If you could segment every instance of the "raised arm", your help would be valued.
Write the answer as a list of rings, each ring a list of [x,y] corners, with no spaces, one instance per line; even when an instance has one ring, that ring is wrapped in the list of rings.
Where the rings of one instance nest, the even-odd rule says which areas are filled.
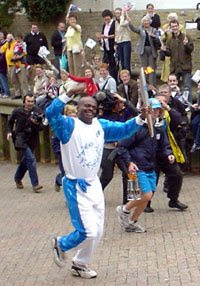
[[[118,141],[122,139],[130,137],[132,135],[138,131],[143,124],[144,122],[139,116],[136,117],[129,120],[124,123],[120,122],[113,122],[108,120],[102,119],[99,120],[104,130],[105,136],[105,141],[108,142]]]
[[[62,112],[65,105],[70,99],[69,97],[64,94],[54,99],[50,106],[47,107],[46,112],[46,116],[53,131],[55,135],[63,144],[67,143],[70,138],[74,128],[74,119],[70,117],[66,117],[62,115]]]

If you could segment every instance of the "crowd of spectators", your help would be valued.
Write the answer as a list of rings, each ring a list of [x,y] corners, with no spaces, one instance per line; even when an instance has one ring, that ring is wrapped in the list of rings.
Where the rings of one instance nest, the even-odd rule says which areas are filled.
[[[163,128],[164,135],[157,131],[154,140],[148,138],[148,131],[146,127],[127,142],[105,142],[102,163],[102,173],[100,179],[104,190],[112,179],[115,164],[116,162],[122,171],[123,183],[123,204],[127,203],[127,173],[143,169],[144,173],[151,171],[157,174],[153,178],[153,184],[149,183],[151,193],[145,193],[131,224],[127,220],[127,216],[132,207],[139,205],[135,203],[118,209],[122,223],[127,231],[133,231],[142,232],[144,229],[134,225],[143,209],[149,212],[153,211],[150,205],[150,201],[155,190],[156,180],[161,170],[165,175],[165,190],[168,194],[169,202],[169,207],[185,210],[187,206],[178,200],[182,184],[183,174],[191,152],[195,152],[200,149],[200,83],[197,87],[197,94],[192,94],[192,54],[194,47],[193,41],[179,22],[176,13],[170,13],[167,18],[167,23],[163,24],[158,14],[155,13],[153,4],[147,4],[146,9],[146,14],[142,17],[140,26],[136,26],[127,9],[116,8],[114,13],[107,9],[102,12],[103,23],[102,30],[91,36],[96,39],[103,51],[91,56],[92,61],[87,59],[81,37],[82,28],[78,21],[78,13],[71,14],[66,17],[66,23],[60,22],[52,35],[50,43],[53,49],[55,60],[53,65],[47,58],[39,55],[40,48],[45,46],[48,51],[49,46],[46,36],[40,31],[36,23],[32,24],[30,33],[24,36],[0,32],[0,98],[22,99],[26,109],[14,111],[9,122],[9,140],[14,127],[14,120],[19,120],[18,112],[31,114],[32,108],[36,105],[44,115],[43,123],[48,126],[48,121],[45,117],[45,111],[54,98],[62,95],[79,86],[83,87],[80,93],[74,95],[71,105],[76,106],[80,96],[93,96],[99,104],[99,117],[111,120],[124,122],[138,114],[142,105],[140,79],[136,81],[131,78],[131,55],[132,51],[131,32],[138,33],[138,40],[135,51],[139,56],[146,75],[149,98],[155,98],[159,103],[152,102],[152,108],[156,109],[153,119],[156,128]],[[15,176],[17,187],[23,188],[22,179],[24,174],[28,169],[33,187],[37,191],[41,189],[37,179],[33,179],[31,162],[35,162],[35,157],[27,159],[34,154],[29,146]],[[163,67],[161,79],[165,85],[157,86],[156,70],[158,54],[163,62]],[[59,159],[60,172],[55,184],[56,190],[60,189],[61,181],[60,177],[63,171],[59,148],[54,147]],[[164,155],[173,157],[169,157],[167,163],[161,160],[158,155],[160,135],[164,138],[162,143]],[[147,167],[139,156],[136,156],[141,149],[147,158]],[[27,100],[32,100],[31,93],[37,100],[27,109]],[[139,179],[140,187],[142,188],[141,180],[149,180],[140,175]],[[12,97],[10,90],[11,84],[13,88]],[[32,125],[37,124],[32,117]],[[189,131],[191,131],[191,137],[187,138]],[[19,168],[25,167],[20,173]],[[26,158],[28,163],[25,168]],[[28,120],[26,115],[24,120]]]

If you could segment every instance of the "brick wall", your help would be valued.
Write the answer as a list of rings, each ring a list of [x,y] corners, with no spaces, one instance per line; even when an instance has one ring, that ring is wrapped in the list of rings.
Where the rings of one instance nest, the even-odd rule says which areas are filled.
[[[101,30],[102,25],[102,21],[101,12],[96,12],[89,13],[78,13],[78,21],[82,27],[82,38],[84,43],[88,37],[95,39],[95,33]],[[13,33],[20,33],[25,34],[30,31],[31,24],[28,20],[25,15],[17,15],[15,18],[13,23],[9,30]],[[188,33],[192,38],[194,42],[195,48],[193,55],[193,71],[200,67],[200,31],[196,30],[189,30]],[[199,15],[199,10],[185,10],[184,13],[180,9],[175,11],[178,14],[180,23],[183,24],[188,20],[196,19]],[[57,23],[53,23],[51,24],[39,24],[40,31],[44,32],[49,41],[52,34],[56,27]],[[132,20],[135,25],[139,25],[141,19],[145,12],[146,11],[131,11],[130,14]],[[169,13],[174,11],[166,10],[157,10],[157,12],[161,18],[162,24],[166,23],[166,18]],[[132,54],[132,68],[136,69],[140,62],[138,56],[133,53]],[[132,46],[134,52],[135,45],[137,41],[138,36],[134,33],[132,33]],[[86,54],[89,59],[94,52],[87,48],[86,49]],[[100,53],[99,46],[95,48],[95,52]],[[162,69],[161,68],[161,64],[158,60],[158,70]],[[58,23],[61,20],[65,19],[58,19]]]

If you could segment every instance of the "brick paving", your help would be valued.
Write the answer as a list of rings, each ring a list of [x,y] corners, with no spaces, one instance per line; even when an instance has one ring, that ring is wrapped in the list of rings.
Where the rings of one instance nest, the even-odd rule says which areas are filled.
[[[152,214],[142,214],[140,221],[147,229],[147,233],[141,234],[121,232],[115,210],[116,206],[122,202],[120,193],[121,185],[120,172],[116,171],[115,178],[105,192],[106,206],[105,231],[104,237],[93,258],[91,267],[98,272],[98,277],[89,281],[79,278],[72,277],[70,273],[71,259],[74,251],[68,252],[68,262],[65,269],[60,269],[53,263],[50,245],[50,237],[54,234],[63,234],[72,230],[62,193],[55,193],[54,188],[54,177],[57,172],[57,166],[45,164],[38,164],[38,171],[41,183],[45,187],[42,194],[34,194],[27,175],[24,180],[25,189],[21,190],[16,189],[12,179],[16,166],[9,163],[0,162],[0,262],[0,286],[41,286],[45,285],[56,286],[64,285],[71,286],[97,285],[102,286],[126,285],[135,286],[155,286],[159,285],[174,286],[200,286],[200,280],[200,186],[199,175],[188,175],[184,177],[184,184],[180,200],[190,205],[189,209],[184,212],[168,209],[166,195],[162,190],[162,177],[152,204],[155,210]]]

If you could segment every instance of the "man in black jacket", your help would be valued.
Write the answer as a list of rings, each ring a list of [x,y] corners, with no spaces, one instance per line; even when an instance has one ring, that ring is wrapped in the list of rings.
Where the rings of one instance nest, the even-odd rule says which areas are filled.
[[[55,65],[58,70],[60,70],[60,60],[62,53],[63,47],[66,40],[64,36],[65,36],[65,23],[61,22],[58,25],[57,30],[52,34],[51,41],[51,46],[53,47],[54,51],[55,58],[56,62]]]
[[[44,64],[45,62],[39,55],[38,57],[38,52],[41,46],[45,46],[48,50],[48,43],[45,35],[39,31],[37,24],[32,24],[31,28],[31,32],[27,34],[24,38],[24,42],[26,43],[27,47],[27,61],[29,65],[40,64]]]
[[[24,97],[23,102],[23,106],[15,108],[12,113],[8,121],[8,130],[7,137],[8,141],[12,136],[16,150],[22,151],[23,156],[21,161],[16,171],[14,178],[17,188],[22,189],[24,188],[22,180],[27,170],[28,170],[32,186],[34,192],[39,193],[43,187],[39,184],[39,182],[36,167],[36,160],[33,152],[36,144],[37,143],[38,133],[42,128],[42,113],[40,109],[35,105],[35,100],[33,94],[29,94]]]

